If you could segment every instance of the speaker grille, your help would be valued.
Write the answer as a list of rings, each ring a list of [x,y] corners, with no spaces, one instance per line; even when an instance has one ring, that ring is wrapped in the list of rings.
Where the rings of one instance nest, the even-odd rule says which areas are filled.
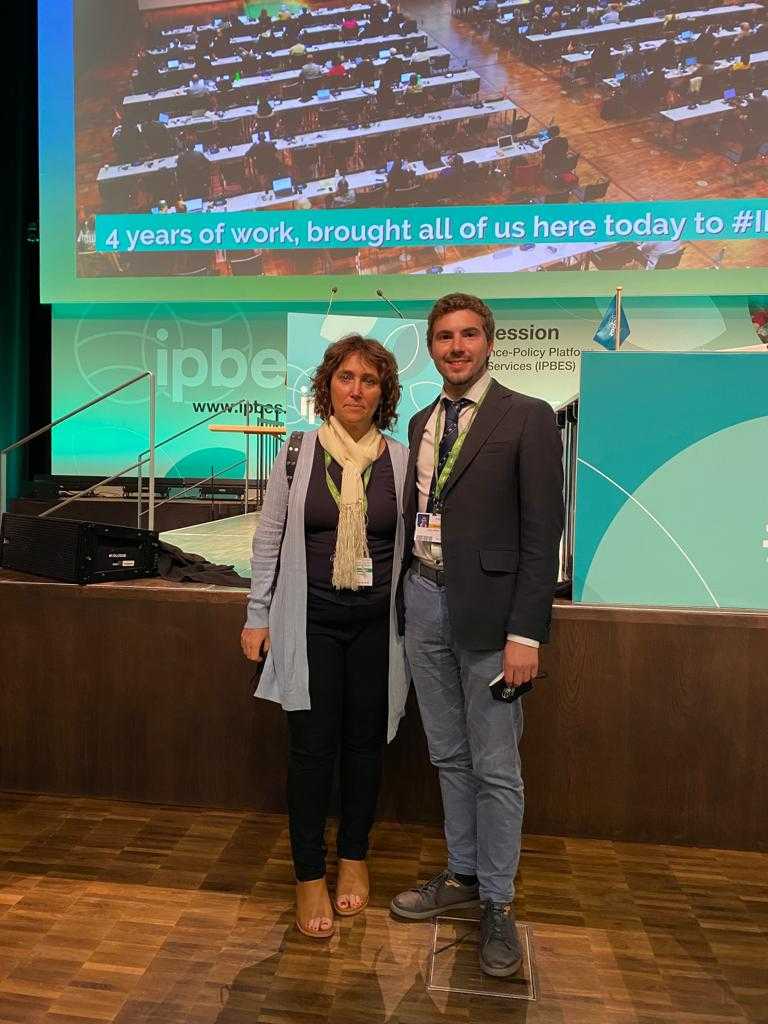
[[[77,583],[126,580],[156,575],[159,543],[156,532],[128,527],[82,521],[47,519],[27,515],[7,514],[2,517],[0,532],[0,567],[62,581]]]
[[[74,582],[78,581],[78,569],[82,527],[81,523],[65,520],[57,520],[5,514],[2,518],[2,544],[0,548],[0,563],[4,568]]]

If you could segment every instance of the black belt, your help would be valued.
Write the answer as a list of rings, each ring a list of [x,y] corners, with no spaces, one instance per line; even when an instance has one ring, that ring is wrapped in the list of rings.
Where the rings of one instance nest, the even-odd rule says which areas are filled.
[[[414,558],[410,565],[411,571],[434,582],[437,586],[444,587],[446,584],[446,573],[444,569],[438,569],[430,566],[417,558]]]

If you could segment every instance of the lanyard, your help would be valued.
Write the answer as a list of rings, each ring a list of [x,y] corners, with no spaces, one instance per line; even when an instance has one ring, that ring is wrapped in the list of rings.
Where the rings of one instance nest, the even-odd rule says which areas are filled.
[[[490,386],[490,382],[479,399],[474,405],[468,424],[456,439],[451,449],[441,472],[436,480],[433,495],[433,502],[436,504],[455,465],[478,410],[487,395]],[[434,472],[436,475],[439,463],[440,438],[443,406],[441,400],[435,425],[434,446]]]
[[[341,496],[339,491],[330,475],[329,470],[332,460],[329,453],[325,450],[324,455],[326,483],[330,494],[339,509],[341,501]],[[367,496],[366,492],[372,469],[372,464],[366,468],[363,474],[363,485],[364,489],[363,504],[364,511],[367,512]]]

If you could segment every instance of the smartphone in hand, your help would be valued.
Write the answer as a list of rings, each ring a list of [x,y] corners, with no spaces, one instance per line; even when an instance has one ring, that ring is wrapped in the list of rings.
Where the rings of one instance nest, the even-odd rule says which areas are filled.
[[[503,670],[499,675],[492,680],[488,685],[493,699],[509,703],[513,702],[533,689],[533,680],[516,686],[508,684],[504,681],[504,675]],[[547,672],[541,672],[533,678],[538,679],[546,678]]]

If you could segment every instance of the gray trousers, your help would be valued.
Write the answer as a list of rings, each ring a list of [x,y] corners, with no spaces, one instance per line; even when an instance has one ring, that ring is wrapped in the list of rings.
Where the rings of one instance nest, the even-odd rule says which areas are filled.
[[[406,576],[404,590],[406,613],[405,646],[429,747],[430,760],[439,770],[450,871],[478,875],[481,899],[507,903],[514,897],[514,880],[519,860],[524,800],[518,745],[524,723],[520,699],[510,704],[492,699],[487,685],[502,669],[503,651],[467,651],[451,639],[446,589],[410,571]]]

